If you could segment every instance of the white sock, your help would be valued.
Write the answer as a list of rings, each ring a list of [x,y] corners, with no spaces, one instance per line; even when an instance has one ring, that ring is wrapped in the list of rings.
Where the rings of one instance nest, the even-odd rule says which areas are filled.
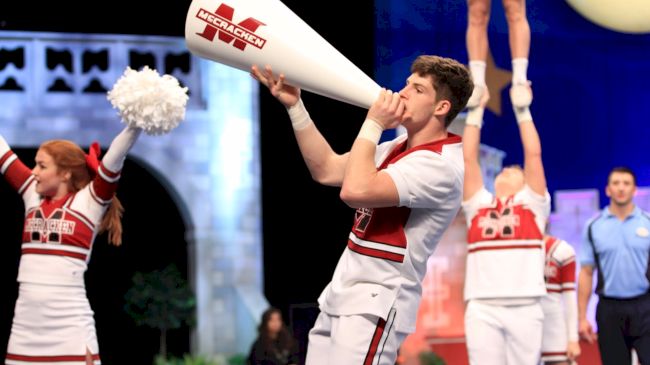
[[[512,60],[512,67],[513,71],[512,84],[524,84],[528,82],[527,73],[528,63],[529,63],[527,58],[516,58]]]
[[[486,72],[486,61],[472,60],[469,63],[470,72],[475,86],[486,86],[485,76]]]

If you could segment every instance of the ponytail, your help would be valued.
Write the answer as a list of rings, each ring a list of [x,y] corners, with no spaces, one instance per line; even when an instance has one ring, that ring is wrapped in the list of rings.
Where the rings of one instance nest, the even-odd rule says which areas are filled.
[[[108,232],[108,243],[120,247],[122,243],[122,224],[121,220],[124,210],[122,205],[117,196],[113,196],[112,201],[102,220],[98,233]]]

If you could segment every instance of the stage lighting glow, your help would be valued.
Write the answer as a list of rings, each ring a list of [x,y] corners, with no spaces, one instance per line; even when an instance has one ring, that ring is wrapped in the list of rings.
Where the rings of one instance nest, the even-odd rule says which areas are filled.
[[[567,3],[583,16],[594,23],[606,28],[616,31],[626,33],[650,33],[650,1],[646,0],[627,0],[623,1],[617,0],[567,0]]]

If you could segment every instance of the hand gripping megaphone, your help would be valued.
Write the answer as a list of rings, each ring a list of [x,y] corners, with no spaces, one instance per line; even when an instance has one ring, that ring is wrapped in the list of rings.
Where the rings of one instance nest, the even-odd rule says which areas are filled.
[[[188,49],[197,56],[215,61],[248,72],[254,64],[260,67],[270,64],[275,74],[284,73],[287,83],[317,94],[368,109],[378,96],[381,87],[344,56],[279,0],[193,0],[188,10],[185,27],[185,38]]]

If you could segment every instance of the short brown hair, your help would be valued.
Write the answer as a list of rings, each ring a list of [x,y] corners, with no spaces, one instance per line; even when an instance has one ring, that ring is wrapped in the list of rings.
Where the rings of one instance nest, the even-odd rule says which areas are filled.
[[[631,175],[633,182],[633,183],[636,187],[636,177],[634,172],[629,168],[625,166],[620,166],[613,168],[608,175],[607,183],[609,184],[611,177],[614,173],[622,173]]]
[[[416,58],[411,67],[411,72],[416,73],[420,76],[431,76],[433,80],[433,87],[437,94],[437,100],[445,99],[451,102],[451,108],[445,119],[445,127],[448,127],[461,110],[465,107],[474,87],[470,74],[466,66],[453,59],[431,55],[421,55]]]

